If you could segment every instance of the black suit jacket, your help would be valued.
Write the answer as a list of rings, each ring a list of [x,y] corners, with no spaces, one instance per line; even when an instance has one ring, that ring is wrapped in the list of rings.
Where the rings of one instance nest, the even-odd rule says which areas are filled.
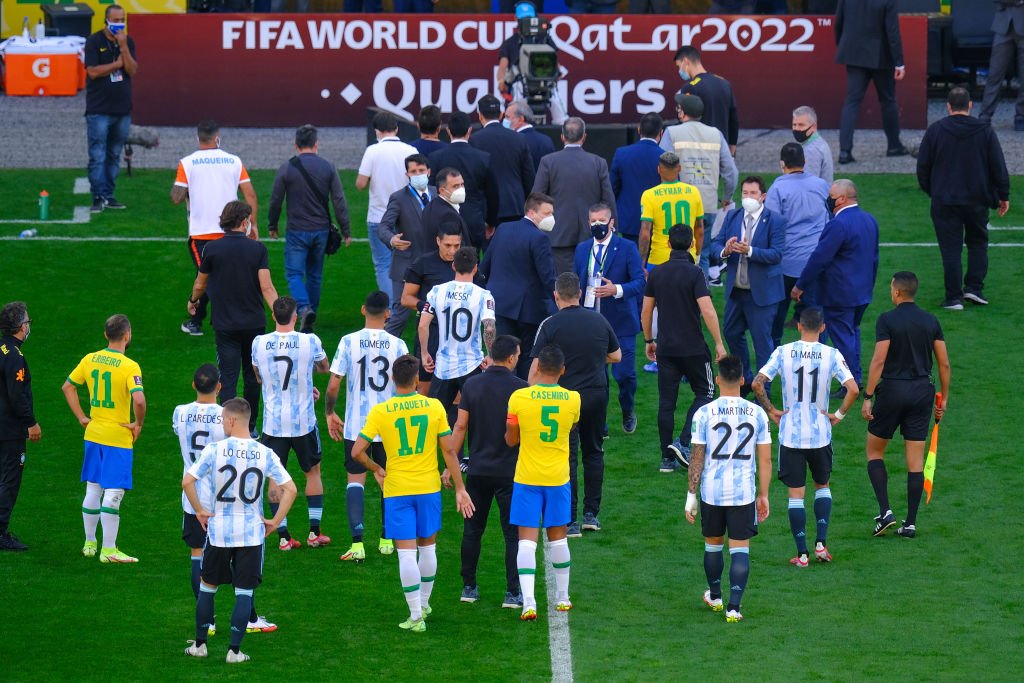
[[[490,153],[490,169],[495,182],[489,184],[487,196],[487,223],[493,226],[500,220],[523,216],[526,195],[531,191],[536,175],[526,138],[504,127],[499,123],[493,122],[470,135],[471,146]]]
[[[588,209],[594,204],[600,201],[607,203],[615,213],[615,199],[611,186],[607,162],[601,157],[585,151],[580,147],[569,147],[543,158],[532,191],[548,194],[554,199],[555,228],[549,235],[553,247],[573,247],[590,237]]]
[[[422,217],[424,208],[419,198],[414,196],[409,184],[390,195],[385,212],[377,229],[379,239],[390,247],[390,241],[394,235],[402,233],[402,239],[412,242],[407,250],[392,250],[392,257],[389,275],[392,280],[403,280],[407,267],[421,255],[436,248],[435,233],[424,229]],[[432,200],[436,195],[435,188],[429,186],[427,191]]]
[[[437,172],[445,168],[455,168],[462,174],[466,190],[466,201],[461,208],[461,215],[469,229],[470,241],[476,247],[482,247],[484,240],[484,230],[487,213],[487,195],[490,185],[494,182],[490,170],[490,153],[462,142],[455,142],[430,154],[431,184],[437,185],[434,178]]]
[[[554,143],[550,137],[535,128],[531,127],[523,129],[519,132],[527,141],[535,170],[539,169],[541,158],[556,151]]]
[[[896,0],[839,0],[834,24],[837,47],[836,63],[871,69],[890,69],[905,65],[899,27]]]
[[[480,266],[480,274],[486,278],[486,287],[494,297],[496,315],[527,323],[538,324],[556,311],[552,297],[555,281],[555,270],[548,238],[529,219],[523,218],[517,221],[503,223],[497,227]]]
[[[442,220],[449,216],[461,223],[463,245],[472,245],[472,237],[465,220],[461,214],[461,210],[456,210],[453,206],[439,196],[435,196],[423,211],[421,218],[424,231],[430,241],[437,237]]]

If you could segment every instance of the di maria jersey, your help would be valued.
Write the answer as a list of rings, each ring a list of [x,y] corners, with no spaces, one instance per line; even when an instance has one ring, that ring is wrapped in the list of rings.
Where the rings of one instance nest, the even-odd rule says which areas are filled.
[[[831,424],[827,416],[830,386],[834,377],[842,384],[853,377],[841,352],[830,346],[816,342],[805,342],[800,340],[777,347],[759,373],[771,379],[779,375],[782,384],[783,406],[786,413],[781,417],[779,431],[779,443],[789,448],[811,449],[824,447],[831,443]]]
[[[103,445],[131,449],[133,445],[133,432],[121,425],[131,422],[132,394],[143,391],[142,379],[140,366],[121,352],[104,349],[84,357],[66,379],[77,387],[86,386],[90,397],[89,422],[85,430],[84,440]]]
[[[346,378],[346,399],[343,435],[344,439],[354,441],[358,438],[360,429],[366,421],[370,409],[394,396],[394,386],[391,374],[391,367],[396,359],[408,353],[407,345],[402,339],[394,336],[381,329],[365,329],[346,335],[340,341],[330,369],[333,374]]]
[[[196,486],[200,502],[212,504],[208,511],[213,514],[208,523],[207,531],[209,544],[219,547],[242,547],[263,545],[265,534],[262,499],[263,488],[268,477],[280,485],[292,480],[274,451],[253,439],[230,437],[205,446],[196,462],[189,467],[188,473],[197,479]]]
[[[648,263],[654,265],[664,263],[669,257],[671,250],[668,240],[668,234],[671,227],[677,224],[686,224],[692,228],[697,220],[703,218],[704,210],[699,190],[692,185],[678,181],[662,183],[643,192],[641,199],[641,221],[651,221],[652,227]],[[695,244],[691,244],[689,251],[696,261]]]
[[[298,437],[311,433],[316,427],[313,387],[313,371],[316,363],[326,358],[320,339],[315,334],[306,334],[293,331],[286,333],[273,332],[255,337],[252,344],[252,362],[260,374],[264,407],[263,416],[263,433],[278,437]]]
[[[742,506],[753,502],[756,497],[756,445],[771,444],[768,416],[762,408],[740,397],[721,397],[697,410],[692,421],[691,445],[706,445],[706,451],[701,487],[701,499],[708,504],[718,506]]]
[[[453,379],[465,376],[481,365],[484,358],[482,343],[481,326],[483,320],[495,320],[495,303],[491,293],[471,282],[451,281],[432,288],[428,294],[423,310],[437,317],[439,328],[439,343],[435,361],[434,376],[442,380]]]
[[[539,384],[519,389],[511,395],[508,405],[508,421],[519,424],[520,436],[519,454],[513,481],[521,484],[541,486],[560,486],[569,481],[569,436],[572,428],[580,419],[581,397],[578,392],[555,385]]]
[[[183,476],[197,459],[206,445],[217,442],[224,439],[222,420],[222,407],[216,403],[200,403],[196,401],[175,407],[172,419],[172,427],[179,440],[179,445],[184,464]],[[182,497],[182,506],[185,513],[194,514],[194,510],[183,492]],[[212,505],[211,501],[203,500],[204,506]]]

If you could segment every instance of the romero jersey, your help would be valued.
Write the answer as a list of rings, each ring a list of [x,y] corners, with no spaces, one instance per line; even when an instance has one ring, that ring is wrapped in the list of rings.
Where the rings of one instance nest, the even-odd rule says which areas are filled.
[[[816,342],[796,341],[776,348],[765,365],[758,372],[770,379],[779,376],[782,386],[783,406],[786,413],[781,417],[779,431],[779,443],[789,448],[811,449],[824,447],[831,443],[831,424],[827,416],[831,382],[834,377],[842,384],[853,377],[841,352],[830,346]]]
[[[691,445],[706,445],[706,452],[701,487],[701,499],[708,504],[718,506],[742,506],[753,502],[756,497],[756,445],[771,444],[771,437],[767,415],[762,408],[739,397],[722,397],[696,410],[692,423]]]
[[[267,477],[280,485],[292,480],[274,451],[255,440],[230,437],[206,446],[195,463],[190,466],[187,472],[197,479],[196,487],[201,501],[211,501],[213,515],[209,520],[207,531],[209,544],[219,547],[263,546],[265,536],[262,494]]]
[[[175,408],[172,419],[173,432],[177,435],[184,466],[183,476],[197,459],[206,445],[220,441],[224,439],[222,420],[222,408],[219,404],[193,402],[188,404],[180,405]],[[182,506],[185,513],[194,514],[194,510],[184,494],[182,494]],[[204,506],[209,506],[213,502],[203,500]]]
[[[664,263],[669,257],[671,250],[668,239],[669,229],[677,224],[686,224],[692,228],[697,220],[703,218],[704,208],[699,190],[692,185],[677,181],[662,183],[645,191],[641,196],[641,221],[651,221],[652,228],[648,263],[654,265]],[[697,263],[695,244],[691,244],[689,252]]]
[[[387,457],[383,493],[383,498],[439,492],[441,487],[438,465],[438,439],[451,434],[445,409],[440,401],[414,393],[395,396],[371,409],[359,436],[370,442],[380,435]]]
[[[286,333],[273,332],[258,336],[252,341],[252,361],[260,375],[264,408],[263,413],[263,433],[277,437],[299,437],[310,433],[316,428],[316,417],[314,409],[313,372],[316,363],[326,358],[320,339],[315,334],[306,334],[293,331]]]
[[[508,420],[519,425],[520,439],[519,454],[513,481],[523,484],[541,486],[560,486],[569,481],[569,437],[572,427],[579,421],[581,401],[580,393],[556,385],[538,384],[517,390],[510,397],[508,407]]]
[[[495,303],[491,293],[471,282],[452,281],[434,287],[428,292],[423,310],[437,317],[439,329],[439,343],[435,361],[434,376],[442,380],[453,379],[465,376],[480,366],[484,358],[482,343],[481,326],[483,320],[495,320]]]
[[[131,449],[133,445],[133,431],[121,425],[131,422],[132,394],[143,391],[143,386],[140,366],[121,352],[104,349],[84,357],[66,379],[77,387],[86,386],[90,397],[89,422],[85,430],[84,440],[103,445]]]
[[[389,399],[394,395],[394,387],[391,375],[391,368],[396,359],[408,353],[407,345],[403,340],[380,329],[363,329],[345,336],[340,341],[330,369],[333,374],[346,378],[346,399],[343,438],[354,442],[372,407]]]

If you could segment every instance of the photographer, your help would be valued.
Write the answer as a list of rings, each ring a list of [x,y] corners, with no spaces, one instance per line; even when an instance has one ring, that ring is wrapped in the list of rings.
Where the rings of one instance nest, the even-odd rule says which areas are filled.
[[[548,32],[549,23],[537,17],[535,6],[528,2],[519,2],[515,7],[515,14],[518,24],[517,30],[500,46],[497,79],[498,87],[506,102],[525,99],[529,102],[535,114],[542,115],[550,110],[552,124],[562,124],[566,118],[565,107],[561,102],[555,86],[559,77],[556,55],[552,52],[557,48]],[[550,60],[546,67],[553,66],[553,74],[531,73],[532,69],[524,73],[521,66],[521,55],[524,45],[549,47],[550,58],[543,54],[545,61]]]

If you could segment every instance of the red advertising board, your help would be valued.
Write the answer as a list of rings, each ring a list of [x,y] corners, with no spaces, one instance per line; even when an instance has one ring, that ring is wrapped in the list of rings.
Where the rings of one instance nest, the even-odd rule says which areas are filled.
[[[223,14],[137,15],[131,18],[131,31],[138,46],[140,69],[135,84],[134,119],[144,125],[191,125],[208,117],[233,126],[291,126],[307,122],[327,126],[365,125],[367,107],[374,106],[413,116],[426,104],[437,104],[445,111],[470,110],[482,95],[494,91],[498,48],[515,28],[514,22],[497,15],[229,15]],[[701,50],[706,68],[732,81],[743,128],[789,127],[792,108],[804,104],[817,108],[822,127],[837,128],[846,86],[845,69],[834,63],[835,45],[831,16],[635,16],[561,15],[551,20],[563,75],[559,88],[569,112],[592,122],[635,123],[644,112],[672,112],[672,95],[682,85],[670,57],[679,44],[693,44]],[[900,19],[908,77],[896,89],[904,128],[926,127],[926,18],[905,16]],[[859,126],[880,128],[877,99],[869,93]]]

